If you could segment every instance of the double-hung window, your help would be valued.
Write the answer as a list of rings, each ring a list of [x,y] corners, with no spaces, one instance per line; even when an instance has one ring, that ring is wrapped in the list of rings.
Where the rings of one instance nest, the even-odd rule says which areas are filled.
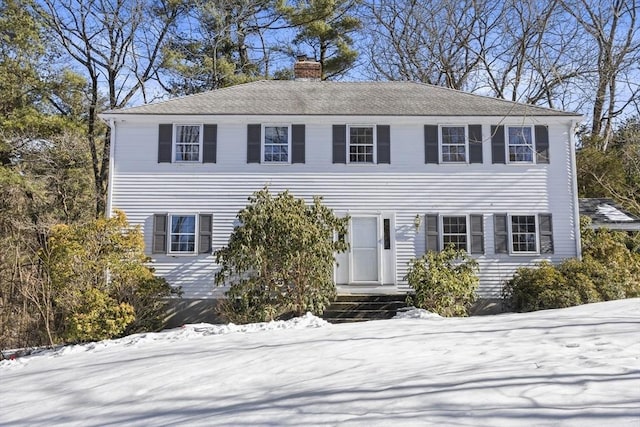
[[[467,158],[466,152],[467,146],[466,126],[440,126],[441,134],[441,145],[442,163],[459,162],[466,162]]]
[[[185,253],[192,254],[196,252],[196,215],[170,215],[170,242],[169,253]]]
[[[374,147],[375,143],[374,128],[373,126],[350,126],[349,130],[348,151],[350,163],[374,163]]]
[[[494,233],[495,253],[528,255],[533,254],[547,254],[554,253],[552,215],[551,213],[539,213],[535,215],[522,215],[494,214]]]
[[[537,252],[537,246],[536,215],[513,215],[511,218],[511,235],[512,253],[533,253]]]
[[[202,125],[175,125],[174,144],[174,160],[177,162],[199,162],[202,143]]]
[[[442,216],[442,225],[443,247],[445,248],[452,244],[456,249],[467,251],[467,220],[466,216]]]
[[[534,159],[534,148],[532,126],[507,126],[508,136],[508,156],[509,162],[516,163],[533,163]]]
[[[439,251],[452,245],[456,250],[463,250],[472,254],[484,254],[484,219],[482,214],[458,215],[441,215],[434,213],[425,215],[425,224],[426,246],[426,251]]]
[[[268,163],[287,163],[291,160],[289,158],[290,148],[290,126],[282,125],[274,126],[264,125],[263,162]]]
[[[156,254],[181,255],[190,255],[211,253],[212,249],[212,214],[208,213],[201,213],[197,214],[189,213],[178,213],[172,214],[160,213],[153,215],[153,220],[151,253]]]

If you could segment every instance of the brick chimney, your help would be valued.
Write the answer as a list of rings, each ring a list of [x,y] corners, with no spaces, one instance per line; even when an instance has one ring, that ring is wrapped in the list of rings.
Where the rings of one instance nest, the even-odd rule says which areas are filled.
[[[294,74],[295,80],[308,81],[320,81],[322,76],[321,64],[313,60],[308,59],[306,55],[298,55],[296,63],[294,65]]]

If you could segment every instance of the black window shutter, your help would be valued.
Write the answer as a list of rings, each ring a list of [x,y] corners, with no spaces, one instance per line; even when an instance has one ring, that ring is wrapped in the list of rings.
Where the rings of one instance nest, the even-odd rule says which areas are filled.
[[[549,142],[548,127],[541,125],[535,125],[535,140],[536,158],[536,162],[542,164],[549,164]]]
[[[438,136],[438,125],[425,125],[424,128],[425,159],[425,163],[439,163]]]
[[[381,164],[382,163],[390,164],[390,125],[377,125],[377,163]]]
[[[508,253],[508,235],[507,214],[494,214],[494,239],[495,253]]]
[[[173,132],[173,124],[159,124],[158,151],[158,163],[170,163],[171,161],[172,148]]]
[[[538,218],[539,226],[540,253],[554,253],[553,237],[552,216],[551,214],[539,214]]]
[[[469,163],[483,163],[482,125],[468,125],[469,145]]]
[[[484,254],[484,219],[482,214],[471,214],[470,217],[471,238],[470,253],[473,254]]]
[[[248,124],[247,127],[247,163],[260,163],[261,145],[261,124]]]
[[[216,163],[217,159],[217,125],[213,124],[205,124],[203,127],[203,163]]]
[[[426,245],[426,251],[439,251],[440,249],[439,239],[438,214],[425,214],[425,223]]]
[[[291,163],[305,163],[305,124],[293,124],[292,127],[292,145]]]
[[[153,218],[152,253],[156,254],[161,253],[167,253],[167,214],[155,214]]]
[[[199,236],[198,253],[210,253],[212,249],[212,214],[199,214]]]
[[[506,163],[505,148],[505,137],[504,126],[491,126],[491,136],[492,158],[492,164],[502,163],[502,164]]]
[[[346,125],[333,125],[333,163],[346,163]]]

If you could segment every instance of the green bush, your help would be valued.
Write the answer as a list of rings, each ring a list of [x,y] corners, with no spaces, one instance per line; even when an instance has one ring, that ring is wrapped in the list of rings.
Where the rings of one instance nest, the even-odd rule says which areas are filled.
[[[558,271],[563,277],[565,282],[564,287],[574,290],[579,296],[580,304],[598,302],[603,299],[598,291],[597,280],[597,270],[602,268],[600,264],[589,260],[580,260],[572,258],[564,261],[556,267]]]
[[[116,296],[117,300],[128,304],[134,308],[135,320],[128,325],[123,334],[127,335],[135,333],[150,331],[157,331],[163,328],[167,311],[168,299],[173,296],[181,296],[182,292],[180,288],[173,287],[162,277],[153,276],[153,277],[143,279],[134,286],[119,287]]]
[[[595,230],[590,228],[590,219],[582,217],[581,222],[583,253],[583,262],[589,263],[592,279],[602,300],[609,300],[638,297],[640,296],[640,254],[636,249],[638,236],[630,236],[625,233],[601,229]]]
[[[67,317],[66,322],[67,327],[65,331],[64,337],[67,342],[83,342],[107,339],[121,334],[135,318],[134,309],[131,305],[124,303],[119,303],[104,292],[94,288],[88,288],[82,292],[74,312]]]
[[[148,266],[149,258],[145,255],[142,231],[137,227],[130,227],[123,212],[115,212],[112,218],[99,218],[84,224],[55,226],[51,231],[46,250],[41,254],[48,275],[50,287],[48,298],[50,306],[43,306],[51,315],[51,331],[52,341],[67,340],[78,342],[112,338],[128,333],[159,329],[161,324],[166,298],[175,292],[164,279],[155,277]]]
[[[478,263],[469,257],[465,251],[457,250],[451,246],[440,252],[429,251],[421,257],[410,261],[408,271],[405,278],[415,293],[407,298],[407,302],[411,305],[431,311],[443,316],[466,316],[470,307],[476,299],[476,290],[479,284],[478,271]]]
[[[334,254],[346,250],[347,245],[343,238],[335,239],[335,236],[345,236],[349,218],[338,218],[316,197],[311,205],[307,205],[304,200],[296,198],[286,191],[273,197],[266,188],[255,193],[249,199],[249,205],[238,213],[240,225],[235,228],[226,247],[216,251],[216,262],[222,267],[216,275],[216,283],[231,285],[225,300],[218,305],[218,314],[226,320],[241,323],[280,319],[303,314],[308,311],[320,315],[335,297],[335,287],[333,282]]]
[[[517,270],[513,278],[507,281],[503,289],[503,297],[508,303],[509,308],[516,311],[525,312],[553,308],[567,307],[580,304],[581,300],[579,292],[571,286],[567,286],[565,278],[560,271],[548,262],[543,262],[532,268],[523,267]]]
[[[589,226],[591,221],[583,216],[581,223],[583,250],[583,260],[569,259],[556,266],[543,262],[532,268],[519,268],[513,278],[504,284],[502,295],[507,305],[513,310],[522,312],[554,308],[561,308],[595,302],[636,297],[640,296],[640,254],[635,251],[635,239],[625,234],[604,229],[593,230]]]

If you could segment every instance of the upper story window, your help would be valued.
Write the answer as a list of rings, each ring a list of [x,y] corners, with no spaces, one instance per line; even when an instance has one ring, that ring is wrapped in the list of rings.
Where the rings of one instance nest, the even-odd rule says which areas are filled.
[[[443,163],[456,162],[466,162],[467,158],[466,153],[467,148],[466,126],[441,126],[441,145],[442,161]]]
[[[290,141],[290,126],[264,126],[263,162],[268,163],[289,163]]]
[[[196,215],[170,215],[170,244],[169,253],[195,253],[196,249]]]
[[[176,162],[199,162],[202,142],[202,129],[201,125],[175,125],[174,146],[174,158]]]
[[[374,163],[374,126],[349,126],[349,132],[348,151],[350,163]]]
[[[533,135],[531,126],[508,126],[508,156],[509,162],[533,163],[534,155]]]

